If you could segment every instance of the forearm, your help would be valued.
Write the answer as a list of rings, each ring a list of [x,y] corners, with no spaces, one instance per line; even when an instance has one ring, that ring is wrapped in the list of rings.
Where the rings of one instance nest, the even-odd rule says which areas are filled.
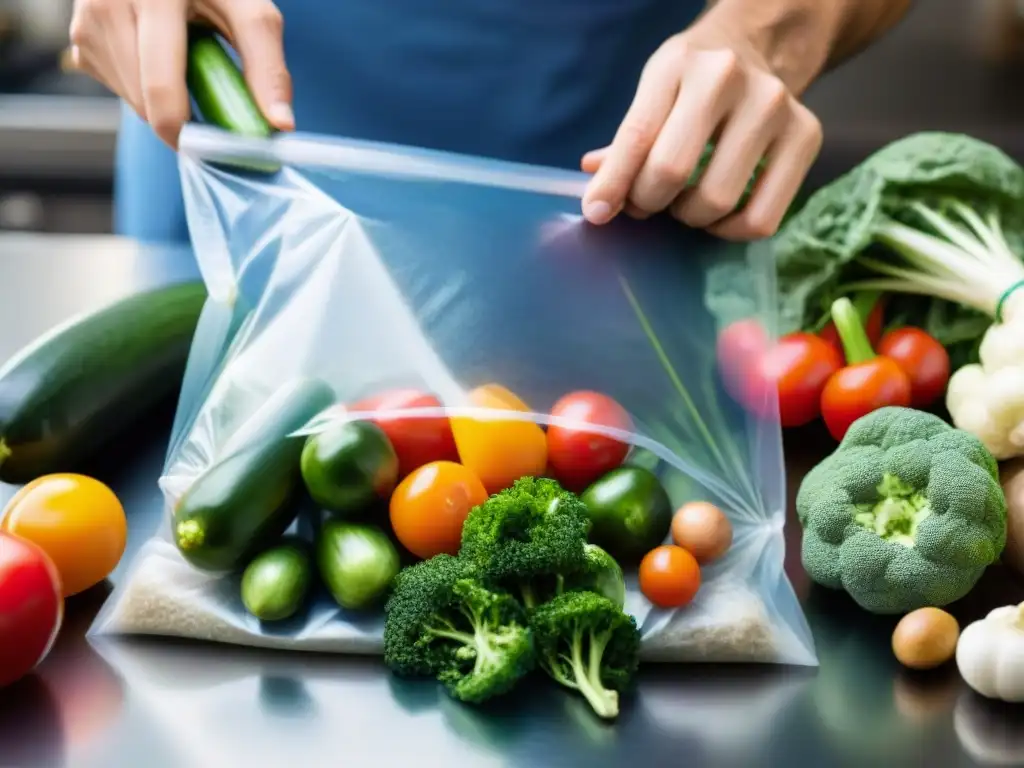
[[[698,23],[708,23],[731,29],[742,36],[758,49],[774,72],[796,93],[800,93],[822,72],[860,51],[898,22],[910,7],[912,0],[709,0],[707,12]]]

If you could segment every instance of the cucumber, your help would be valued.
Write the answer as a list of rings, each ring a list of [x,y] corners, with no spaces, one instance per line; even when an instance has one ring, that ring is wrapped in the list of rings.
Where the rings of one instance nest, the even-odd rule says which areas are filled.
[[[339,606],[351,610],[362,610],[373,607],[380,603],[400,569],[400,559],[397,549],[387,535],[379,527],[344,522],[330,519],[324,525],[317,539],[316,554],[318,569],[323,581]]]
[[[274,131],[261,112],[248,88],[242,73],[211,30],[192,27],[189,34],[189,48],[186,75],[187,86],[204,122],[240,135],[261,138],[269,137]]]
[[[302,608],[307,598],[312,580],[312,561],[306,544],[300,540],[287,539],[281,543],[263,552],[251,561],[244,571],[241,582],[241,598],[247,610],[254,616],[262,621],[278,621],[290,618]]]
[[[180,387],[191,343],[208,292],[201,282],[189,282],[165,286],[126,298],[95,312],[75,318],[54,329],[12,357],[0,371],[0,480],[14,484],[25,483],[45,474],[74,471]]]
[[[239,430],[245,430],[247,438],[236,450],[217,461],[200,475],[177,503],[172,520],[173,539],[185,559],[199,569],[213,571],[235,570],[250,556],[282,535],[297,515],[297,507],[290,503],[299,479],[299,463],[304,441],[289,435],[334,401],[334,393],[327,384],[317,379],[297,379],[279,388]]]

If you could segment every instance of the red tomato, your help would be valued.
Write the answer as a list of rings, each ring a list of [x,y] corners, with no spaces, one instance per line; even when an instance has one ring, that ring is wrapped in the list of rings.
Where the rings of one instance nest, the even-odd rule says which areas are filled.
[[[10,684],[27,674],[40,663],[50,650],[57,636],[63,617],[64,605],[61,581],[56,567],[39,546],[21,538],[0,532],[0,640],[0,687]]]
[[[749,410],[764,417],[770,416],[773,403],[772,390],[778,392],[778,411],[781,425],[786,428],[804,426],[819,416],[821,394],[828,380],[842,366],[841,358],[831,346],[814,334],[798,332],[783,337],[770,349],[756,360],[747,382],[746,401]]]
[[[415,470],[399,484],[390,499],[390,517],[393,530],[400,543],[411,553],[424,560],[442,553],[457,555],[461,543],[462,527],[471,509],[487,500],[488,494],[479,478],[465,466],[452,462],[441,461],[429,463]]]
[[[594,392],[580,391],[565,395],[552,407],[551,416],[576,423],[579,427],[550,425],[547,430],[548,461],[556,479],[567,489],[580,491],[611,470],[621,465],[629,450],[629,444],[587,429],[586,424],[612,428],[628,432],[632,429],[632,422],[626,410],[610,397]]]
[[[879,298],[874,303],[864,322],[864,329],[870,343],[873,348],[878,344],[883,334],[884,326],[885,307],[883,299]],[[842,360],[845,358],[842,342],[834,322],[830,321],[820,332],[820,336],[834,348]]]
[[[896,362],[886,357],[879,356],[857,364],[844,367],[829,380],[821,396],[821,409],[823,418],[829,431],[836,440],[841,440],[854,422],[869,413],[887,406],[911,406],[911,382]]]
[[[415,469],[433,461],[458,461],[458,454],[450,423],[447,417],[401,417],[400,412],[405,409],[439,408],[443,405],[436,397],[413,389],[391,390],[374,397],[364,399],[350,405],[349,411],[389,412],[373,420],[387,435],[399,459],[399,476],[406,476]]]
[[[654,605],[661,608],[677,608],[687,604],[696,596],[701,584],[700,567],[693,555],[681,547],[673,545],[664,545],[651,550],[642,560],[639,569],[639,582],[642,593]]]
[[[944,395],[950,375],[950,361],[948,353],[944,346],[933,337],[921,329],[910,327],[905,327],[887,333],[881,340],[878,346],[878,353],[896,362],[910,380],[911,388],[911,405],[916,408],[928,408]]]
[[[749,379],[750,373],[756,362],[770,347],[769,337],[762,325],[756,320],[748,319],[732,323],[719,333],[716,344],[716,353],[720,373],[725,390],[740,404],[746,404],[746,384]]]

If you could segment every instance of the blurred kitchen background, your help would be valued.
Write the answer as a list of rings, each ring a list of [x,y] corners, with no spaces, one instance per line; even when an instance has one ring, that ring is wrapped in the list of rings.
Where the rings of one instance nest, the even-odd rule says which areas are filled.
[[[913,131],[926,129],[963,131],[994,142],[1024,161],[1024,0],[920,0],[899,29],[878,46],[818,83],[807,99],[825,123],[826,146],[811,181],[826,179],[848,168],[885,142]],[[71,15],[72,0],[0,0],[0,229],[70,233],[105,233],[110,231],[113,152],[119,112],[118,102],[87,77],[62,71],[61,62]]]

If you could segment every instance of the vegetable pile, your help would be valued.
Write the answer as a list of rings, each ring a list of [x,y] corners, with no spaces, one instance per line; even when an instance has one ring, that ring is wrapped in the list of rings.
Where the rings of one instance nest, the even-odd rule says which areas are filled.
[[[707,305],[726,323],[718,338],[719,372],[724,389],[753,416],[798,428],[820,419],[840,445],[804,478],[797,497],[804,569],[816,583],[846,592],[868,612],[903,615],[892,636],[893,654],[908,668],[929,669],[955,658],[966,683],[983,695],[1015,702],[1024,696],[1003,673],[1024,650],[1021,607],[1001,607],[964,630],[943,607],[968,595],[988,567],[1002,559],[1012,567],[1021,567],[1021,462],[1024,450],[1024,168],[999,149],[961,134],[921,133],[893,143],[817,193],[789,217],[770,247],[777,261],[781,336],[775,341],[750,312],[758,303],[720,289],[736,283],[733,264],[713,268],[707,283]],[[997,460],[1016,459],[1003,466],[1003,485]]]
[[[172,531],[175,544],[191,566],[210,572],[241,572],[240,601],[257,621],[278,622],[301,616],[320,584],[341,609],[368,614],[384,611],[384,659],[397,675],[434,677],[457,700],[477,704],[509,691],[535,669],[581,695],[601,718],[613,718],[639,664],[640,633],[634,618],[623,611],[626,595],[623,566],[638,567],[641,591],[656,607],[681,608],[693,600],[701,585],[701,567],[722,557],[733,541],[730,523],[720,509],[706,502],[687,504],[674,515],[669,495],[653,471],[626,463],[631,446],[609,434],[628,435],[633,426],[629,414],[609,396],[587,391],[568,393],[546,414],[537,415],[511,391],[493,383],[469,392],[471,406],[497,412],[484,418],[446,412],[434,395],[410,390],[387,391],[340,408],[329,386],[316,379],[295,379],[279,389],[230,437],[220,456],[183,493],[173,509]],[[292,532],[298,519],[311,523],[312,540]]]
[[[1024,168],[997,148],[959,134],[920,133],[888,145],[846,175],[817,192],[785,224],[771,245],[777,259],[782,333],[822,331],[838,298],[885,294],[883,326],[903,335],[878,343],[875,351],[900,365],[916,387],[910,404],[921,409],[944,388],[946,365],[937,346],[945,347],[953,365],[944,402],[955,425],[977,436],[998,460],[1024,454],[1024,291]],[[783,393],[783,425],[796,425],[806,417],[801,412],[789,418]],[[709,303],[714,309],[716,285],[727,278],[728,266],[718,280],[709,279]],[[817,379],[801,375],[807,386],[816,385]],[[780,374],[780,387],[785,390],[790,380]],[[917,377],[908,367],[920,366]],[[879,324],[871,314],[872,331]]]

